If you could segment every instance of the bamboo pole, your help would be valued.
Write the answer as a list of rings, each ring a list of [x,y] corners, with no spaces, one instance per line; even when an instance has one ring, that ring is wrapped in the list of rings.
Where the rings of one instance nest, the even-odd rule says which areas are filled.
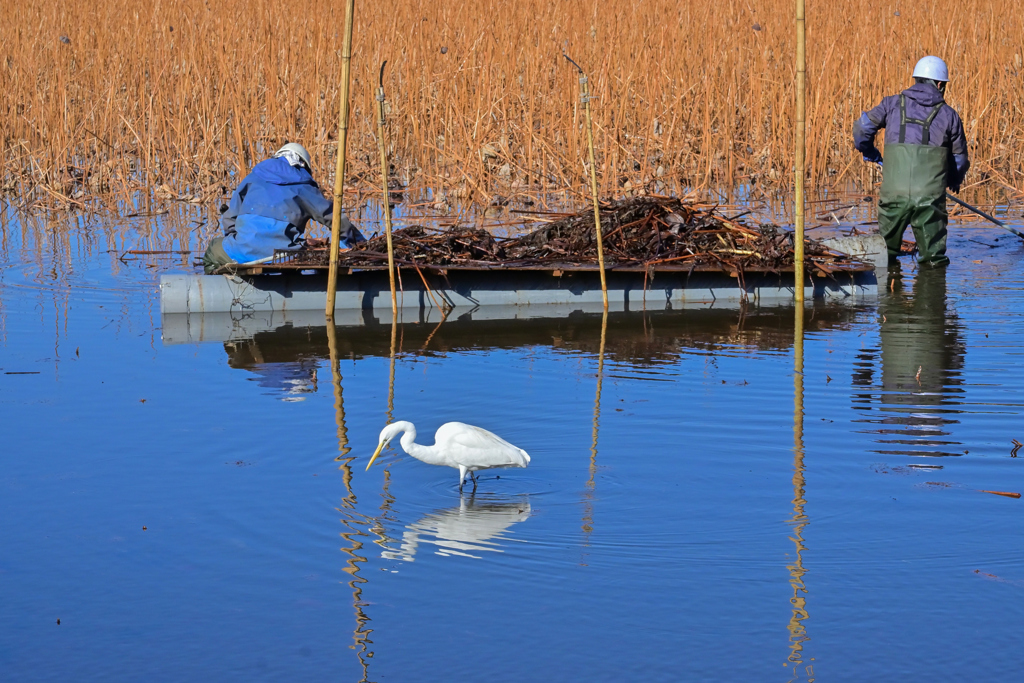
[[[380,153],[381,165],[383,200],[383,210],[385,222],[388,256],[388,267],[393,316],[397,316],[397,303],[395,279],[394,257],[392,235],[392,224],[388,183],[388,169],[385,136],[385,98],[383,86],[383,76],[386,63],[386,59],[381,66],[379,80],[379,86],[376,98],[378,103],[378,144]]]
[[[354,0],[347,0],[346,8],[342,54],[342,63],[337,162],[333,198],[333,211],[330,246],[329,275],[325,316],[330,320],[333,319],[335,308],[341,217],[343,198],[348,125],[349,119],[349,99],[351,64],[352,33],[354,10]]]
[[[796,102],[795,125],[795,223],[794,266],[794,281],[796,302],[801,306],[804,301],[804,205],[805,153],[806,149],[805,130],[806,62],[805,27],[805,0],[796,0]]]
[[[582,68],[566,55],[562,55],[577,68],[579,74],[580,92],[580,100],[584,107],[586,121],[591,187],[594,210],[596,239],[604,310],[608,310],[608,299],[603,251],[603,237],[600,219],[595,157],[591,109],[588,79]]]

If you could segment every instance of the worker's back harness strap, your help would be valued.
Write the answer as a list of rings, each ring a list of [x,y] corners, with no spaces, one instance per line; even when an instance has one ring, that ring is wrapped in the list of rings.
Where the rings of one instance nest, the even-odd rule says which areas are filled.
[[[922,126],[922,137],[921,144],[927,146],[930,141],[930,126],[938,114],[943,104],[942,102],[935,105],[926,119],[922,120],[908,117],[906,111],[906,102],[905,95],[900,94],[900,125],[898,142],[903,145],[905,141],[906,124],[910,123]]]

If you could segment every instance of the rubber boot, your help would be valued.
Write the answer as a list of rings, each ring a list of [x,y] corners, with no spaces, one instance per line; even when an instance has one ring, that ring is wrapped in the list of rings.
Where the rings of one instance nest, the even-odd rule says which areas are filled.
[[[222,266],[233,262],[222,247],[223,237],[217,237],[212,239],[203,257],[204,272],[209,275]]]

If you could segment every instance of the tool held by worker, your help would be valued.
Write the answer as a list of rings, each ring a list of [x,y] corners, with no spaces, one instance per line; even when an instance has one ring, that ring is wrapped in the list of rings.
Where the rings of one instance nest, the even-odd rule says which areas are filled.
[[[1024,234],[992,216],[986,212],[963,201],[946,191],[945,198],[975,213],[983,218],[1023,239],[1024,239]],[[884,168],[883,160],[877,162],[879,166]]]

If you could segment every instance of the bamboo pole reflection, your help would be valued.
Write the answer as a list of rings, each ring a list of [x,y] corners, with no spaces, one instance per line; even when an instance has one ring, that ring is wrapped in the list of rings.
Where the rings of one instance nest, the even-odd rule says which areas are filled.
[[[333,319],[327,319],[327,329],[331,372],[334,397],[334,403],[339,454],[335,460],[344,463],[341,467],[343,474],[347,474],[345,481],[346,488],[351,493],[350,479],[351,471],[348,465],[354,458],[349,455],[351,449],[348,444],[348,439],[344,408],[342,382],[340,371],[340,361],[337,343],[337,337],[335,325]]]
[[[389,550],[396,541],[387,534],[387,529],[384,522],[389,521],[394,521],[391,516],[391,507],[396,498],[389,492],[390,484],[390,469],[384,468],[383,473],[384,477],[384,481],[381,494],[382,500],[380,507],[380,514],[372,519],[370,530],[377,538],[373,541],[385,551]]]
[[[371,620],[363,608],[366,604],[362,599],[362,584],[367,583],[367,579],[359,575],[359,565],[366,562],[367,558],[360,554],[364,543],[357,538],[367,536],[357,525],[366,523],[357,520],[358,514],[352,509],[352,515],[347,519],[341,519],[347,530],[340,534],[350,546],[341,550],[348,555],[346,566],[341,569],[352,577],[347,584],[351,590],[356,623],[353,633],[354,644],[350,647],[355,650],[363,671],[362,683],[368,680],[368,660],[374,656],[368,645],[372,645],[370,638],[372,631],[368,626]],[[350,496],[354,501],[354,494],[349,490]]]
[[[374,518],[370,529],[378,538],[374,542],[387,550],[392,539],[387,536],[384,521],[390,520],[391,505],[395,499],[389,492],[390,482],[390,469],[385,466],[382,494],[383,501],[380,508],[381,514]],[[397,338],[397,314],[393,314],[391,335],[389,381],[387,412],[387,424],[393,423],[395,374],[397,350],[396,346]]]
[[[362,609],[366,604],[361,599],[362,587],[358,584],[367,583],[365,578],[358,576],[358,562],[367,562],[365,557],[353,555],[346,569],[354,578],[348,585],[353,589],[353,600],[356,616],[356,627],[353,633],[354,643],[353,647],[357,652],[357,656],[363,669],[363,677],[359,683],[365,683],[368,679],[368,660],[375,654],[367,647],[374,642],[369,638],[373,631],[368,625],[371,620]],[[370,532],[377,537],[373,542],[383,548],[388,548],[393,541],[387,534],[384,522],[390,519],[391,509],[394,498],[389,492],[390,480],[390,471],[385,467],[380,514],[372,517],[359,516],[368,527]],[[397,313],[393,312],[391,335],[388,399],[387,408],[387,423],[393,422],[395,373],[397,344]],[[362,542],[355,541],[358,545],[357,550],[362,548]]]
[[[809,640],[804,622],[808,617],[806,600],[807,590],[804,579],[803,553],[806,549],[802,534],[809,521],[804,511],[805,501],[804,429],[804,347],[804,311],[802,303],[797,302],[795,314],[794,354],[794,443],[793,490],[793,515],[789,522],[792,526],[795,555],[793,563],[787,566],[790,576],[789,582],[792,588],[791,615],[787,628],[789,632],[789,648],[788,665],[792,667],[790,681],[804,680],[813,681],[813,665],[803,663],[803,644]]]
[[[589,536],[593,529],[593,507],[597,461],[601,396],[602,392],[604,360],[608,314],[607,308],[603,313],[598,358],[598,368],[592,427],[592,443],[590,451],[588,478],[584,495],[584,505],[582,529],[586,535],[584,545],[589,545]]]
[[[359,574],[359,565],[368,561],[360,552],[364,544],[359,538],[367,536],[362,529],[368,522],[357,510],[357,498],[352,487],[352,472],[350,464],[354,457],[350,455],[345,418],[336,329],[332,318],[327,318],[327,330],[334,399],[339,455],[334,459],[339,465],[346,494],[337,510],[343,515],[341,522],[345,529],[340,534],[347,546],[340,549],[348,556],[344,570],[351,577],[347,584],[352,591],[352,600],[356,624],[353,633],[354,644],[350,647],[356,650],[357,657],[363,670],[362,682],[368,681],[368,659],[372,658],[373,652],[369,649],[371,629],[367,626],[371,620],[362,608],[366,605],[362,600],[362,585],[368,581]]]
[[[396,360],[397,322],[397,313],[394,312],[392,322],[390,352],[390,359],[387,412],[387,425],[393,421],[395,376]]]

